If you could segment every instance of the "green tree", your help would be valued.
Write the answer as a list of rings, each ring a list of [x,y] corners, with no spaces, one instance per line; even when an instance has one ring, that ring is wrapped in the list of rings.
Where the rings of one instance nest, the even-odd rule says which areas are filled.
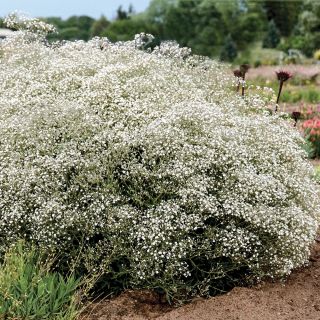
[[[250,43],[254,41],[258,38],[260,37],[264,27],[264,24],[259,14],[255,12],[247,12],[249,13],[241,14],[238,20],[237,27],[237,34],[232,35],[235,37],[237,35],[236,40],[237,38],[237,44],[242,48],[246,48]]]
[[[221,45],[224,26],[220,12],[217,9],[213,1],[201,0],[179,0],[176,5],[172,4],[167,9],[163,20],[164,30],[163,35],[165,39],[177,40],[180,45],[191,47],[195,53],[199,54],[212,56],[216,53]]]
[[[302,9],[299,14],[298,18],[298,22],[292,32],[291,36],[280,46],[282,50],[287,50],[292,48],[301,50],[305,55],[309,57],[313,56],[314,51],[320,48],[320,2],[311,0],[304,0]]]
[[[90,37],[90,31],[92,26],[95,21],[96,20],[88,16],[73,16],[69,18],[68,18],[65,23],[65,28],[77,28],[79,31],[78,35],[76,39],[88,40]]]
[[[237,49],[236,45],[231,36],[232,35],[228,35],[225,42],[224,46],[223,46],[221,51],[220,58],[222,61],[226,61],[231,62],[237,57]]]
[[[117,10],[116,20],[124,20],[129,19],[129,13],[125,10],[123,9],[121,5],[120,5]]]
[[[273,20],[280,32],[284,36],[289,36],[294,28],[298,21],[298,16],[301,11],[304,0],[283,1],[265,0],[263,2],[263,7],[266,13],[267,17],[269,21]]]
[[[152,23],[164,23],[165,17],[167,15],[168,9],[169,11],[176,1],[177,0],[152,0],[149,5],[145,13],[145,15],[146,19]]]
[[[103,31],[101,35],[108,37],[112,41],[124,41],[133,40],[135,34],[144,32],[154,34],[155,29],[154,26],[141,19],[127,19],[123,20],[115,20]]]
[[[268,25],[268,28],[267,33],[264,39],[263,40],[263,47],[266,48],[276,48],[280,42],[280,33],[276,26],[275,22],[272,20],[271,20]]]
[[[54,25],[58,30],[61,29],[65,28],[65,21],[63,20],[59,17],[48,17],[44,19],[47,23]]]
[[[103,14],[101,17],[92,24],[91,31],[91,35],[92,37],[97,36],[101,36],[104,31],[110,24],[110,23]]]
[[[74,27],[69,27],[62,29],[59,33],[59,38],[65,40],[77,40],[83,38],[83,34],[82,36],[81,34],[81,30],[78,29],[80,28]],[[86,35],[84,36],[85,38],[86,36]]]
[[[91,33],[90,31],[95,20],[88,16],[72,16],[65,20],[58,17],[49,17],[43,20],[53,25],[57,28],[58,34],[54,34],[49,37],[52,40],[78,40],[76,39],[89,40]]]
[[[173,4],[177,0],[152,0],[149,5],[149,6],[146,11],[142,14],[147,23],[153,25],[156,30],[156,34],[153,34],[159,37],[161,39],[167,39],[164,29],[164,22],[167,14]]]
[[[317,1],[313,1],[310,0],[306,1],[302,11],[299,16],[298,31],[298,33],[302,34],[305,33],[320,32],[320,3]]]

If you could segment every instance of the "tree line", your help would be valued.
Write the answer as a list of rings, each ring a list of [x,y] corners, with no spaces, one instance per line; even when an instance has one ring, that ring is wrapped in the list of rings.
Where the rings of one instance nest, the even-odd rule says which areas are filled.
[[[112,41],[124,41],[133,39],[135,34],[143,32],[154,34],[157,43],[166,40],[176,40],[180,45],[192,48],[194,53],[214,57],[218,57],[226,61],[232,61],[236,58],[239,51],[243,51],[256,41],[261,40],[264,48],[278,48],[285,51],[289,49],[298,49],[309,57],[320,47],[320,1],[308,0],[294,0],[290,1],[270,0],[152,0],[148,8],[142,13],[136,14],[132,5],[127,8],[119,7],[113,20],[109,20],[104,15],[98,19],[94,19],[88,16],[73,16],[64,20],[57,17],[50,17],[43,19],[56,26],[59,32],[51,36],[51,40],[73,40],[78,39],[87,40],[95,36],[107,37]]]

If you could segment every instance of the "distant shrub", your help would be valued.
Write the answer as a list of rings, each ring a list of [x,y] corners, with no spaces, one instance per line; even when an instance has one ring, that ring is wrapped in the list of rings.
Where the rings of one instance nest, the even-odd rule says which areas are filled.
[[[233,77],[224,65],[206,58],[189,55],[190,51],[168,42],[149,53],[137,49],[135,41],[113,44],[106,40],[97,38],[87,42],[69,42],[49,46],[40,38],[19,32],[1,43],[0,94],[0,248],[3,252],[20,237],[46,250],[58,252],[62,264],[67,265],[72,259],[78,262],[78,268],[83,272],[103,269],[105,290],[113,291],[117,288],[153,288],[176,299],[217,293],[250,276],[255,279],[265,276],[283,276],[305,263],[318,226],[319,199],[317,186],[313,180],[313,171],[301,147],[303,139],[290,123],[277,115],[270,116],[264,99],[257,94],[241,98],[232,89]]]
[[[280,32],[277,27],[274,21],[275,20],[271,20],[268,25],[267,33],[266,34],[263,40],[263,47],[266,48],[276,48],[280,42]]]
[[[320,61],[320,50],[318,50],[314,52],[314,59],[317,59],[315,60]]]
[[[262,65],[261,61],[260,60],[256,60],[254,63],[254,67],[256,68]]]
[[[223,61],[227,61],[232,62],[237,56],[238,55],[236,43],[233,40],[230,34],[226,38],[224,46],[222,48],[220,55],[220,59]]]
[[[306,100],[311,103],[320,103],[320,94],[319,90],[311,89],[307,91],[307,98]]]

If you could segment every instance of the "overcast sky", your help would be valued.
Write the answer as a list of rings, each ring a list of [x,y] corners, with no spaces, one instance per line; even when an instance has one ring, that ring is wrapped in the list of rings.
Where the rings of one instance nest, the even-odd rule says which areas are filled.
[[[103,14],[109,18],[113,18],[117,9],[121,4],[126,10],[131,2],[136,12],[140,12],[147,8],[150,0],[0,0],[0,17],[2,17],[13,11],[17,10],[28,14],[33,17],[60,16],[58,17],[66,18],[72,15],[87,15],[96,18],[100,17]]]

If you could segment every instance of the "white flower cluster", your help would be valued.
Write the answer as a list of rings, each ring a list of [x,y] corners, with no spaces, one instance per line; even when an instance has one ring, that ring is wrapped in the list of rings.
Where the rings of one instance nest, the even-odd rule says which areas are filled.
[[[153,53],[161,56],[165,56],[173,58],[179,58],[177,59],[185,58],[189,57],[191,54],[191,49],[186,47],[181,48],[177,42],[173,41],[164,41],[157,47],[155,49]]]
[[[79,243],[83,243],[84,256],[104,265],[106,271],[115,270],[114,261],[122,261],[117,268],[126,268],[132,286],[175,286],[190,281],[203,291],[208,282],[223,277],[228,270],[245,267],[255,275],[284,275],[306,262],[317,229],[319,218],[319,190],[312,177],[313,172],[300,146],[303,140],[289,122],[265,111],[265,100],[258,95],[239,97],[232,87],[232,78],[225,66],[205,58],[191,56],[167,43],[149,54],[136,48],[131,44],[113,44],[101,38],[87,42],[68,42],[50,47],[39,41],[26,42],[18,35],[0,43],[0,244],[3,249],[19,238],[25,238],[47,248],[71,254]]]
[[[154,36],[150,34],[142,33],[138,34],[136,34],[134,39],[136,48],[144,50],[146,50],[150,44],[154,41]]]
[[[45,35],[51,33],[56,32],[56,30],[54,26],[44,22],[36,18],[31,18],[21,13],[15,12],[10,14],[5,18],[4,23],[8,28],[12,28],[12,29],[29,31],[35,33],[37,33]]]

